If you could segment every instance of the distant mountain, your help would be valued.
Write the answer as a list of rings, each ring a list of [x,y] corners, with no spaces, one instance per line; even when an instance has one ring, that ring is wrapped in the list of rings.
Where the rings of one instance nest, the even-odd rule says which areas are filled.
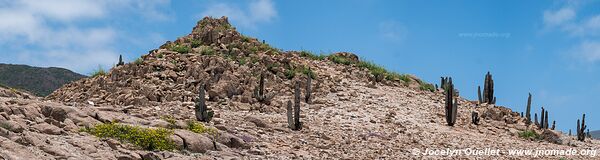
[[[86,77],[86,76],[76,73],[67,69],[61,68],[51,67],[47,68],[35,67],[25,65],[3,64],[0,63],[0,84],[9,87],[19,89],[31,92],[37,96],[46,96],[63,85],[70,82]]]
[[[600,139],[600,130],[595,130],[597,131],[590,131],[590,133],[594,139]]]

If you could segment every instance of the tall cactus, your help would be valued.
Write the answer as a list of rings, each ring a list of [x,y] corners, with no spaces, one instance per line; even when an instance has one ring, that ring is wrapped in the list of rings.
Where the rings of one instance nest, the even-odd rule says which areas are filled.
[[[272,98],[276,95],[273,91],[273,93],[267,93],[267,91],[265,88],[265,73],[263,72],[261,72],[258,86],[255,87],[253,96],[258,102],[263,103],[269,105],[271,102]]]
[[[117,66],[119,66],[124,65],[123,58],[122,60],[122,55],[119,55],[119,60],[117,64]]]
[[[214,113],[212,110],[208,110],[208,109],[205,102],[205,87],[206,87],[204,83],[200,84],[199,92],[199,96],[196,101],[195,108],[195,114],[197,121],[206,122],[210,122],[210,121],[212,118]]]
[[[295,85],[294,106],[294,122],[295,126],[294,128],[295,130],[299,130],[302,128],[302,124],[300,121],[300,102],[301,104],[300,95],[301,93],[300,88],[300,83],[298,82],[297,81]]]
[[[544,129],[548,129],[549,127],[548,118],[549,114],[548,116],[548,112],[546,109],[545,113],[544,124]]]
[[[580,121],[578,118],[577,123],[577,139],[580,141],[584,141],[585,139],[585,134],[584,130],[585,131],[587,127],[585,124],[585,114],[583,114],[583,116],[581,120],[581,124],[580,125]]]
[[[534,113],[534,121],[535,119],[534,124],[535,126],[539,126],[537,113]]]
[[[554,119],[552,125],[551,130],[555,130],[555,124],[556,126]]]
[[[496,99],[494,96],[494,84],[491,73],[489,72],[488,71],[485,77],[484,87],[483,94],[483,101],[482,99],[481,103],[495,104]]]
[[[312,78],[310,76],[306,76],[307,78],[306,86],[305,101],[308,104],[310,104],[311,96],[311,92],[312,92],[311,88],[311,84]]]
[[[287,105],[287,115],[288,127],[292,129],[293,130],[295,130],[295,128],[293,116],[293,111],[292,102],[288,100]]]
[[[446,118],[447,123],[449,126],[453,126],[454,125],[456,121],[457,111],[457,105],[458,101],[457,100],[454,96],[455,92],[454,91],[454,87],[452,83],[452,78],[449,78],[449,79],[446,85],[448,87],[446,90],[446,100],[445,104]]]
[[[530,92],[528,98],[527,102],[526,115],[525,113],[526,119],[526,123],[527,125],[531,124],[531,99],[532,97]]]
[[[482,102],[481,92],[481,88],[482,87],[478,86],[478,91],[477,92],[478,98],[478,102],[482,103],[480,102]]]
[[[544,129],[545,127],[544,128],[545,122],[545,114],[544,116],[545,112],[544,107],[542,107],[541,110],[542,110],[541,113],[541,117],[540,115],[541,120],[540,121],[540,125],[538,126],[540,129]]]

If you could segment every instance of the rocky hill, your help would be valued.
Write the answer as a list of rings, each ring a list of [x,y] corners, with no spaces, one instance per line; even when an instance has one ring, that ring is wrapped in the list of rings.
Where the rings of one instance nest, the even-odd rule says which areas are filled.
[[[354,54],[345,52],[322,56],[303,51],[281,51],[257,39],[240,35],[224,16],[218,19],[208,18],[199,21],[190,34],[166,43],[133,62],[116,66],[105,75],[85,78],[66,85],[41,100],[24,98],[0,94],[0,159],[143,159],[337,159],[556,159],[561,158],[590,159],[585,156],[515,156],[504,153],[494,156],[429,156],[415,153],[429,149],[446,149],[487,148],[504,150],[513,149],[598,149],[600,142],[593,140],[577,141],[574,136],[568,136],[556,131],[526,124],[525,118],[505,107],[470,101],[457,96],[458,112],[454,126],[446,125],[445,96],[443,91],[413,76],[394,73],[360,59]],[[291,130],[288,116],[292,101],[300,106],[301,129]],[[195,108],[204,102],[214,114],[209,122],[196,122]],[[477,125],[472,123],[472,112],[479,113],[481,120]]]
[[[0,84],[5,86],[17,89],[25,90],[35,94],[37,96],[47,96],[55,90],[59,88],[63,85],[71,82],[85,77],[85,76],[71,71],[63,68],[59,68],[53,67],[47,68],[35,67],[24,65],[4,64],[0,64]]]

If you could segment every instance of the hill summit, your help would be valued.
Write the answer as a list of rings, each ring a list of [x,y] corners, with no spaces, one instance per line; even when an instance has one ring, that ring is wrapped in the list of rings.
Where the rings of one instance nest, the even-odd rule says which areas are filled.
[[[189,35],[181,37],[173,42],[168,42],[132,63],[127,64],[113,68],[107,75],[89,78],[67,85],[50,95],[48,99],[70,102],[84,102],[91,101],[98,104],[136,105],[157,105],[162,102],[180,101],[191,102],[195,100],[198,92],[199,84],[205,84],[210,101],[217,101],[227,98],[233,101],[254,104],[253,93],[259,82],[259,78],[262,73],[267,80],[266,87],[274,101],[282,100],[279,95],[291,90],[293,81],[303,79],[306,75],[314,79],[316,84],[314,92],[319,96],[323,96],[330,91],[335,83],[333,77],[338,75],[331,74],[330,67],[324,66],[342,66],[346,72],[351,72],[348,76],[366,81],[371,80],[394,86],[404,85],[416,88],[434,89],[431,85],[425,83],[413,76],[392,73],[372,63],[360,61],[356,55],[346,52],[329,55],[316,55],[306,51],[299,52],[293,51],[282,51],[256,39],[242,35],[228,23],[227,17],[216,19],[207,17],[197,23]]]
[[[513,149],[538,150],[598,149],[600,141],[588,138],[579,142],[575,137],[531,123],[523,116],[505,107],[494,105],[492,74],[486,74],[484,94],[493,103],[471,101],[461,98],[453,87],[451,79],[444,78],[439,88],[420,80],[414,76],[395,73],[346,52],[318,55],[305,51],[283,51],[254,38],[241,35],[228,22],[227,17],[215,18],[207,17],[198,22],[190,34],[164,44],[133,62],[119,64],[106,73],[82,79],[66,85],[41,100],[0,88],[0,159],[240,159],[343,159],[523,159],[564,157],[552,155],[510,155],[506,152]],[[426,153],[454,150],[465,151],[478,151],[478,149],[501,150],[487,155],[458,154],[454,155],[427,155]],[[590,159],[585,155],[572,155],[565,158]],[[451,126],[447,115],[454,115]],[[548,122],[547,114],[542,122]]]

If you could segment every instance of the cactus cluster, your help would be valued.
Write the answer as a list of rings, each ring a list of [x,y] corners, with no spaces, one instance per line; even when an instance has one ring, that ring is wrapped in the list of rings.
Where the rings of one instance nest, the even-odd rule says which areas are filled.
[[[581,120],[581,124],[579,118],[577,121],[577,140],[582,141],[584,141],[586,137],[585,132],[585,131],[587,127],[587,125],[585,125],[585,114],[583,114],[583,116]]]
[[[494,95],[494,84],[491,73],[489,72],[488,71],[485,77],[484,87],[483,94],[483,98],[482,96],[480,86],[478,86],[478,98],[480,103],[496,104],[496,98]]]
[[[540,123],[538,126],[540,129],[548,129],[548,124],[549,126],[548,119],[548,111],[543,108],[545,107],[542,107],[541,115],[540,118],[541,118]]]
[[[293,130],[301,130],[302,126],[302,122],[300,122],[300,111],[301,97],[300,84],[297,80],[297,82],[295,82],[294,93],[294,103],[293,105],[291,101],[288,101],[287,106],[287,111],[288,127]],[[308,94],[310,93],[305,93]]]
[[[119,60],[116,66],[120,66],[124,65],[124,62],[122,58],[122,55],[119,55]]]
[[[196,101],[195,108],[195,114],[197,121],[206,122],[210,122],[214,114],[215,113],[211,110],[207,108],[205,100],[205,89],[206,87],[204,83],[200,84],[199,92],[199,96]]]
[[[454,87],[452,83],[452,78],[450,77],[447,82],[444,83],[447,88],[445,89],[446,91],[445,107],[446,119],[447,123],[449,126],[453,126],[455,124],[456,120],[457,112],[457,108],[458,102],[456,98],[455,97]]]
[[[257,85],[254,90],[254,95],[253,95],[256,100],[261,103],[268,104],[266,105],[270,104],[271,100],[274,96],[274,94],[267,94],[265,88],[265,77],[264,73],[261,73],[260,75],[258,87]]]

